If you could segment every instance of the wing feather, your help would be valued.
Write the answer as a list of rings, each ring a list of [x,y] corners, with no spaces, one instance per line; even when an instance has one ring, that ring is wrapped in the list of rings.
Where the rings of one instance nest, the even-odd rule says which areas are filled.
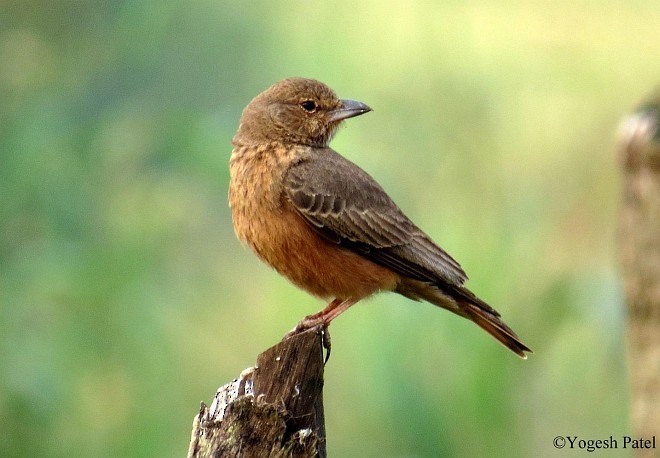
[[[323,237],[354,251],[404,276],[433,283],[440,281],[452,285],[463,285],[467,277],[460,265],[409,220],[372,177],[357,166],[330,149],[326,149],[320,154],[291,166],[283,182],[285,196],[301,216]]]

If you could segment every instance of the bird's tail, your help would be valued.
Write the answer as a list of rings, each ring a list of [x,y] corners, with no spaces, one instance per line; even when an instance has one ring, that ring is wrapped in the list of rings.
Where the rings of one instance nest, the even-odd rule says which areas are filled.
[[[435,285],[415,280],[406,280],[396,291],[415,300],[423,299],[445,309],[471,320],[520,357],[526,359],[526,353],[532,353],[531,349],[526,346],[512,329],[500,318],[500,314],[466,288],[459,286],[447,286],[446,290],[442,290]]]
[[[501,343],[523,359],[527,358],[526,353],[533,352],[524,344],[513,330],[501,320],[499,316],[468,302],[464,302],[460,305],[466,313],[467,317],[491,335]]]

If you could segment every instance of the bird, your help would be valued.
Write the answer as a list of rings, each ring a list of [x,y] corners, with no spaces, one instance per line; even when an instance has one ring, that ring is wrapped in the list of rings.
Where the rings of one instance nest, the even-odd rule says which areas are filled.
[[[229,163],[230,177],[228,196],[234,230],[239,240],[252,249],[259,258],[295,285],[314,296],[331,301],[324,309],[301,320],[291,333],[301,332],[320,325],[326,331],[331,321],[359,301],[380,292],[394,292],[416,301],[424,300],[472,321],[524,360],[531,351],[501,318],[499,313],[464,286],[468,278],[461,265],[407,217],[386,192],[367,172],[329,147],[330,142],[344,121],[373,111],[368,105],[352,99],[340,99],[330,87],[315,79],[292,77],[277,82],[252,99],[242,112]]]

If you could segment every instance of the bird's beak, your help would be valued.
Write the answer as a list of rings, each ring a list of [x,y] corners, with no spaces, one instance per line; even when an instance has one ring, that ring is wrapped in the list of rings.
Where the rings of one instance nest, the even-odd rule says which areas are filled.
[[[340,107],[330,112],[330,116],[329,120],[332,122],[339,121],[364,114],[373,110],[368,106],[361,102],[353,100],[343,99]]]

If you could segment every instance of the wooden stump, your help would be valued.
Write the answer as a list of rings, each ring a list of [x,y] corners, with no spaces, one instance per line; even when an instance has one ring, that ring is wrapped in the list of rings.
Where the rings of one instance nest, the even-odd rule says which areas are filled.
[[[623,122],[621,132],[619,161],[623,172],[624,182],[622,205],[619,224],[619,252],[623,273],[628,310],[627,334],[631,389],[631,420],[635,435],[649,440],[654,435],[660,437],[660,90],[653,99]],[[656,456],[657,450],[637,450],[639,456]]]
[[[326,457],[325,432],[322,395],[324,363],[321,329],[315,328],[288,338],[260,354],[255,367],[244,370],[236,380],[219,388],[210,407],[202,403],[199,413],[194,419],[188,457]]]

